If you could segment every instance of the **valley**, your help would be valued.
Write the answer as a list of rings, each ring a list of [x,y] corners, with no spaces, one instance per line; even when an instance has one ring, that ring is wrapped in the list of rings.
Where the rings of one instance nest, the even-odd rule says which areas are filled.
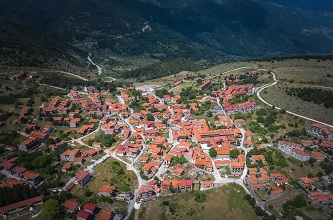
[[[65,0],[18,0],[0,1],[0,220],[49,220],[76,219],[80,220],[221,219],[257,219],[261,220],[294,219],[314,220],[333,219],[333,3],[329,0],[297,0],[293,1],[281,0],[167,0]]]
[[[94,57],[94,62],[102,66],[111,74],[120,75],[125,72],[143,68],[158,62],[172,59],[185,58],[198,63],[205,67],[215,65],[221,62],[252,59],[289,56],[303,54],[330,54],[333,50],[332,46],[333,33],[332,12],[328,6],[324,12],[320,9],[298,8],[293,5],[281,0],[259,1],[235,0],[217,1],[213,0],[205,1],[200,0],[189,4],[184,0],[167,2],[134,0],[118,1],[113,0],[94,2],[87,0],[81,1],[77,5],[77,0],[54,2],[49,0],[44,3],[40,0],[32,2],[28,1],[23,3],[15,1],[3,2],[3,9],[0,13],[5,26],[10,25],[10,31],[3,31],[3,37],[14,33],[15,39],[5,37],[1,38],[1,45],[6,45],[8,51],[15,51],[18,45],[8,43],[12,40],[24,42],[28,45],[45,46],[45,44],[36,45],[35,38],[42,42],[47,42],[47,51],[61,53],[58,49],[49,45],[59,45],[68,56],[68,65],[73,64],[85,68],[87,67],[86,58],[90,52]],[[37,65],[57,66],[63,69],[70,67],[61,63],[44,60],[38,55],[33,63]],[[18,60],[22,53],[16,53],[16,58],[4,61],[13,66],[29,64],[30,60]],[[24,54],[30,52],[36,53],[35,49],[27,46]],[[37,33],[22,31],[31,27],[35,28]],[[21,6],[30,10],[20,10]],[[39,15],[35,12],[42,8]],[[145,27],[149,20],[149,28]]]

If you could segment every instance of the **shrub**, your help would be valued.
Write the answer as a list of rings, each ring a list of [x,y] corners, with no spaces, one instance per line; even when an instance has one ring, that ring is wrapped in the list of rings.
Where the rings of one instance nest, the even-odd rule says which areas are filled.
[[[168,206],[169,205],[169,201],[166,200],[161,203],[161,204],[165,206]]]
[[[195,201],[199,203],[202,203],[206,201],[207,196],[204,192],[196,191],[195,194]]]

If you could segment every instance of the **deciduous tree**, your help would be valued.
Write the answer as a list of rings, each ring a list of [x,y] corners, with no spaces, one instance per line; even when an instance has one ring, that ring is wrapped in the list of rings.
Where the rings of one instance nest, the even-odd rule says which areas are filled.
[[[56,219],[56,218],[59,214],[60,210],[60,206],[57,200],[53,199],[49,199],[44,203],[42,207],[43,207],[42,218],[46,220],[52,220]]]

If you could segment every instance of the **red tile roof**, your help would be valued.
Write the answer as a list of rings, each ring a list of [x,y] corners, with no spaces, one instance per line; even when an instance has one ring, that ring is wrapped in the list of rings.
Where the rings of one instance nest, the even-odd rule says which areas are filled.
[[[85,177],[89,175],[90,174],[86,171],[78,171],[80,172],[76,173],[76,179],[78,182],[82,181]]]
[[[8,179],[4,182],[0,184],[0,188],[4,187],[8,187],[11,188],[15,185],[23,185],[26,183],[22,180],[18,180],[13,178],[9,178],[11,179]]]
[[[72,212],[74,212],[76,208],[79,208],[77,207],[81,204],[76,200],[78,199],[70,199],[66,200],[64,204],[64,208]]]
[[[138,191],[138,194],[147,193],[145,192],[153,191],[153,188],[151,186],[147,185],[142,185]]]
[[[112,216],[112,211],[108,210],[102,210],[97,217],[96,220],[110,220],[111,214]]]
[[[97,205],[92,203],[86,203],[83,207],[84,210],[88,210],[89,211],[94,212],[94,211],[97,207]]]
[[[90,215],[90,213],[83,210],[79,210],[77,213],[77,217],[85,219],[88,219]]]
[[[115,189],[115,187],[113,186],[107,185],[103,185],[99,190],[99,192],[106,192],[112,194]]]
[[[6,206],[0,207],[0,213],[4,213],[18,208],[24,207],[30,205],[32,205],[39,202],[43,201],[43,197],[42,196],[39,196],[32,198],[15,203],[11,204]]]

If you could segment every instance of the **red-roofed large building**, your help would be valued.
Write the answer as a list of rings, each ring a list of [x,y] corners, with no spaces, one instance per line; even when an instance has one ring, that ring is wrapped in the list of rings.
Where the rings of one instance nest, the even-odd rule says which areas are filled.
[[[24,180],[31,182],[35,185],[37,185],[44,179],[39,175],[41,174],[28,170],[26,171],[20,175]]]
[[[232,161],[229,166],[232,174],[235,175],[241,175],[244,169],[244,162],[234,162]]]
[[[330,130],[326,127],[320,124],[312,124],[309,130],[308,131],[308,132],[313,134],[320,138],[328,140],[332,140],[332,134],[331,130]]]
[[[11,171],[11,173],[19,176],[22,175],[26,170],[27,172],[27,169],[23,167],[19,166],[14,167]]]
[[[310,154],[301,150],[300,150],[296,148],[297,149],[293,149],[290,155],[297,159],[301,161],[308,161],[310,158]]]
[[[209,180],[205,181],[201,181],[201,187],[204,188],[213,188],[215,184],[214,183],[212,180]]]
[[[70,171],[72,167],[72,163],[71,162],[67,162],[63,165],[62,170],[62,172],[69,172]]]
[[[191,190],[193,186],[193,180],[179,180],[179,188],[185,190],[183,189],[187,190]]]
[[[322,147],[326,149],[328,149],[332,151],[333,149],[333,141],[324,140],[320,145]]]
[[[211,83],[211,81],[207,81],[205,82],[201,85],[200,85],[198,89],[201,90],[203,90],[208,87]]]
[[[70,123],[70,127],[78,127],[79,126],[81,122],[81,118],[75,118],[71,120]]]
[[[303,177],[299,179],[299,183],[305,188],[310,188],[311,190],[314,185],[315,181],[311,178],[305,177]]]
[[[279,150],[280,150],[288,154],[290,154],[291,150],[296,148],[300,150],[304,150],[304,147],[301,145],[293,142],[279,141],[277,146]]]
[[[18,149],[22,151],[28,151],[39,146],[41,142],[40,139],[34,138],[36,137],[32,137],[24,141],[19,144]]]
[[[302,161],[306,161],[310,159],[310,154],[304,151],[305,150],[304,146],[301,145],[296,143],[291,142],[279,141],[277,146],[279,150],[297,159]]]
[[[28,199],[15,203],[11,204],[6,206],[0,207],[0,214],[6,213],[18,209],[29,206],[34,206],[34,205],[43,203],[43,199],[45,199],[41,196],[39,196],[32,198]]]

